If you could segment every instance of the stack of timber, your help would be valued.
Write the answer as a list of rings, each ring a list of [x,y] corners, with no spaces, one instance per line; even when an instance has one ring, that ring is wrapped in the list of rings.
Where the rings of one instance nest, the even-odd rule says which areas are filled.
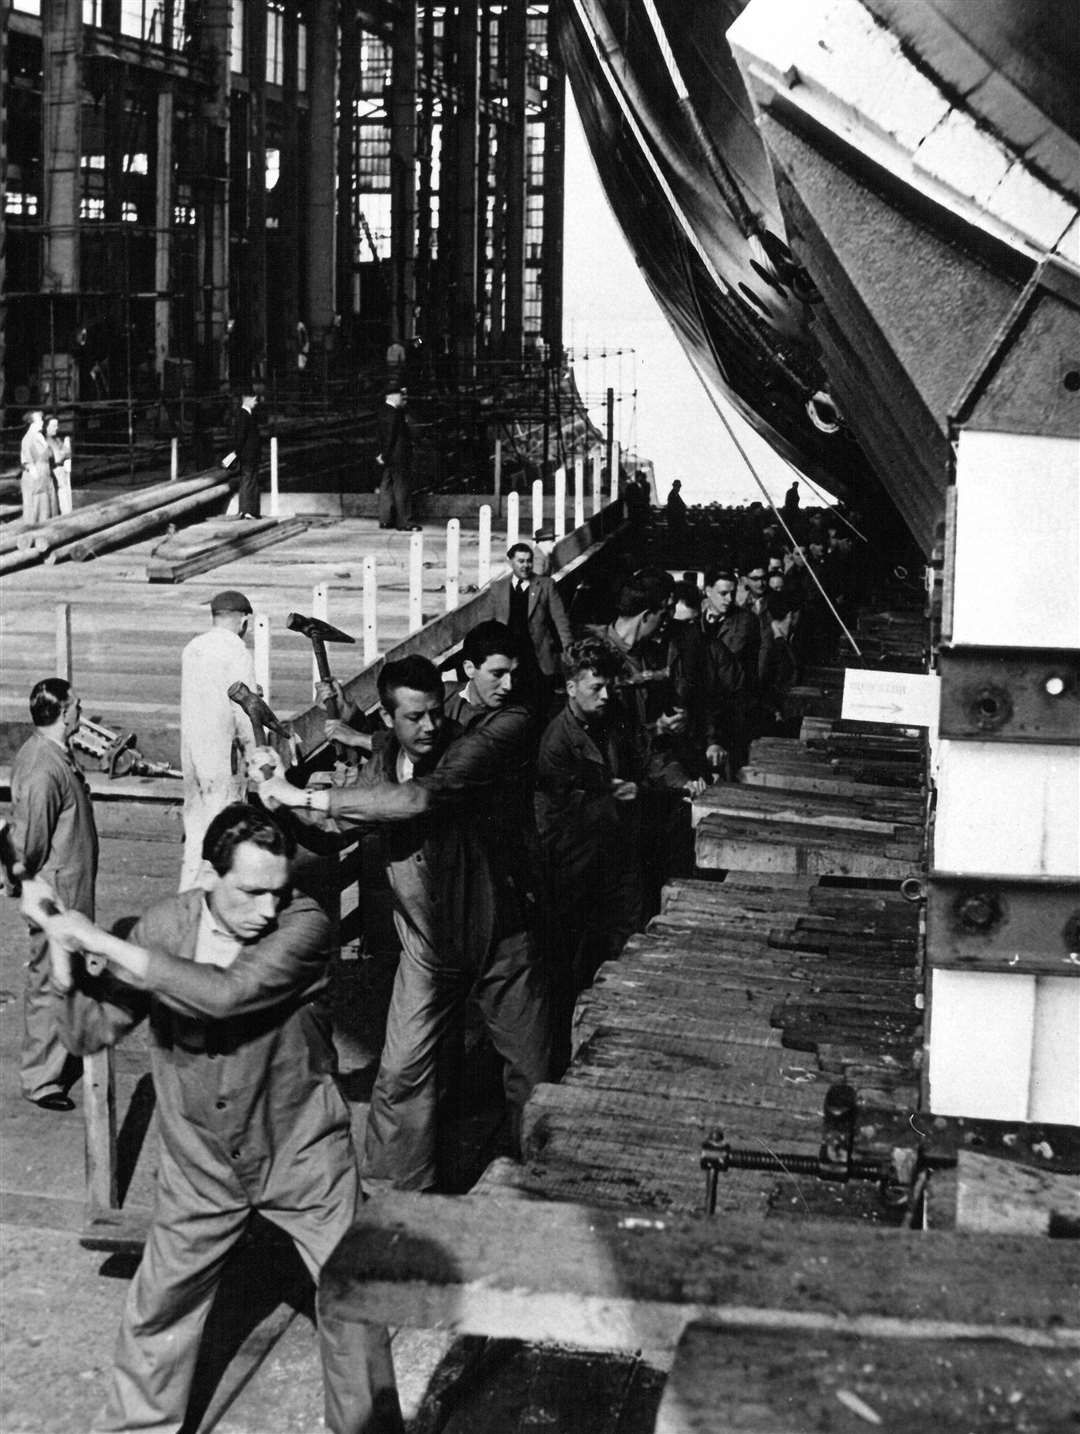
[[[149,582],[176,583],[277,544],[305,530],[312,523],[308,518],[291,517],[282,519],[270,518],[239,522],[223,519],[205,522],[171,535],[156,547],[147,565],[147,578]]]
[[[718,1125],[733,1144],[814,1154],[820,1141],[823,1100],[828,1084],[844,1078],[857,1090],[867,1148],[888,1150],[917,1102],[917,1057],[922,1021],[915,1004],[917,912],[894,891],[832,888],[810,880],[761,882],[735,873],[725,881],[684,880],[666,887],[662,910],[580,998],[575,1014],[575,1056],[561,1085],[539,1086],[524,1111],[525,1188],[550,1197],[688,1211],[703,1206],[703,1178],[698,1168],[701,1143]],[[718,1210],[761,1216],[821,1205],[823,1192],[807,1182],[733,1171],[721,1180]],[[872,1208],[864,1190],[828,1193],[825,1206],[866,1215]]]
[[[42,563],[51,565],[68,559],[82,561],[145,536],[169,524],[189,519],[197,513],[226,505],[230,490],[219,469],[186,480],[156,484],[133,494],[94,503],[31,528],[20,525],[18,530],[0,533],[0,575],[13,573]]]
[[[512,1182],[532,1194],[584,1202],[686,1211],[703,1209],[700,1145],[718,1126],[733,1145],[815,1155],[821,1139],[824,1096],[830,1084],[843,1079],[857,1091],[860,1149],[884,1156],[895,1146],[914,1144],[907,1117],[918,1107],[918,1072],[923,1034],[918,957],[919,909],[901,895],[900,882],[922,870],[925,748],[921,731],[839,719],[842,673],[828,675],[835,692],[822,716],[805,718],[799,738],[756,741],[737,782],[712,787],[694,802],[696,862],[701,876],[667,885],[661,910],[579,998],[574,1020],[574,1057],[562,1084],[539,1086],[526,1107],[523,1130],[525,1165]],[[873,1188],[733,1170],[720,1179],[718,1210],[761,1217],[812,1213],[882,1219]],[[482,1188],[511,1178],[493,1168]]]

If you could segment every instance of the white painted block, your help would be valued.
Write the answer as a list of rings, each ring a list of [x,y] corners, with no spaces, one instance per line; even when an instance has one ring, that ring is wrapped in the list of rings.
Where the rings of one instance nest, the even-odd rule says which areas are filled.
[[[986,199],[986,206],[990,212],[1048,251],[1052,251],[1067,229],[1075,213],[1073,206],[1018,160],[1011,164],[1001,182]]]
[[[1032,647],[1080,648],[1080,440],[964,430],[958,440],[953,621],[953,643]]]
[[[1028,1121],[1080,1126],[1080,979],[1070,978],[1038,977],[1036,981],[1033,1042]]]
[[[1009,167],[1010,155],[964,111],[952,109],[915,150],[914,161],[919,168],[961,194],[981,202],[1001,184]]]
[[[1072,876],[1080,872],[1080,748],[1062,746],[940,741],[938,799],[934,833],[934,865],[938,870],[980,874]]]
[[[934,1114],[1024,1122],[1028,1117],[1035,1010],[1036,977],[936,970],[932,971],[930,1047],[928,1073],[930,1109]]]

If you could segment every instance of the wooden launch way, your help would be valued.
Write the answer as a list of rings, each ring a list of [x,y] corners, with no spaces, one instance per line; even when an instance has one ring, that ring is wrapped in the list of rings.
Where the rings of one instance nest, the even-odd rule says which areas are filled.
[[[756,742],[738,783],[713,788],[696,804],[698,877],[668,884],[661,911],[581,997],[575,1013],[574,1056],[562,1083],[537,1087],[524,1112],[524,1163],[495,1162],[464,1201],[402,1196],[370,1204],[325,1271],[319,1306],[329,1315],[624,1355],[645,1349],[651,1363],[672,1367],[665,1384],[636,1381],[634,1427],[662,1434],[807,1434],[811,1431],[1049,1428],[1077,1407],[1077,1245],[953,1233],[956,1179],[944,1177],[928,1231],[893,1231],[872,1182],[835,1183],[765,1170],[734,1170],[719,1176],[715,1219],[703,1217],[702,1143],[709,1136],[755,1152],[817,1158],[826,1088],[843,1080],[857,1093],[857,1151],[886,1163],[919,1143],[919,1081],[924,1033],[918,935],[918,887],[926,818],[925,753],[918,733],[807,717],[800,738]],[[562,1429],[611,1434],[630,1405],[604,1406],[602,1365],[575,1366],[571,1402],[541,1411]],[[1049,1177],[1041,1195],[1077,1221],[1076,1183]],[[469,1426],[468,1359],[487,1346],[463,1342],[464,1393],[454,1397],[462,1428]],[[535,1374],[541,1388],[556,1389],[558,1377]]]

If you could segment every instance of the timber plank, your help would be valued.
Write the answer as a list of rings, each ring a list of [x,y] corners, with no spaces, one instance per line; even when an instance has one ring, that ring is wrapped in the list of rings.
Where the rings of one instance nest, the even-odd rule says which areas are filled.
[[[492,1202],[484,1196],[445,1197],[398,1192],[392,1201],[369,1201],[331,1257],[320,1280],[319,1309],[324,1318],[427,1327],[612,1349],[673,1346],[688,1320],[714,1314],[724,1323],[744,1325],[751,1310],[760,1329],[837,1332],[874,1338],[968,1338],[981,1334],[1050,1350],[1080,1349],[1080,1326],[1075,1297],[1080,1271],[1080,1250],[1074,1242],[1041,1242],[1020,1237],[896,1231],[850,1224],[764,1222],[733,1217],[721,1221],[669,1214],[661,1221],[641,1221],[616,1211],[562,1203],[518,1201],[507,1220],[492,1220]]]
[[[156,546],[146,568],[146,579],[152,583],[177,583],[286,540],[306,530],[312,524],[307,518],[261,518],[253,522],[225,521],[202,523],[173,535]]]
[[[781,1336],[696,1321],[682,1333],[658,1411],[654,1434],[841,1434],[880,1425],[892,1434],[1014,1434],[1020,1430],[1066,1429],[1074,1418],[1080,1391],[1080,1377],[1073,1352],[1026,1348],[991,1338],[975,1342],[870,1339],[815,1331]]]

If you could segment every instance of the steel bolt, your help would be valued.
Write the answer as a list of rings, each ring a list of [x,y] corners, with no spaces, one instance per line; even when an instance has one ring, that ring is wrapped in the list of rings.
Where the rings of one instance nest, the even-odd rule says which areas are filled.
[[[981,892],[962,897],[955,908],[958,922],[963,929],[973,932],[987,932],[999,923],[1002,917],[1002,911],[999,899],[991,892]]]
[[[988,686],[981,689],[976,693],[969,709],[974,724],[984,730],[995,730],[1006,724],[1013,715],[1013,705],[1008,692],[1003,688],[995,686]]]

